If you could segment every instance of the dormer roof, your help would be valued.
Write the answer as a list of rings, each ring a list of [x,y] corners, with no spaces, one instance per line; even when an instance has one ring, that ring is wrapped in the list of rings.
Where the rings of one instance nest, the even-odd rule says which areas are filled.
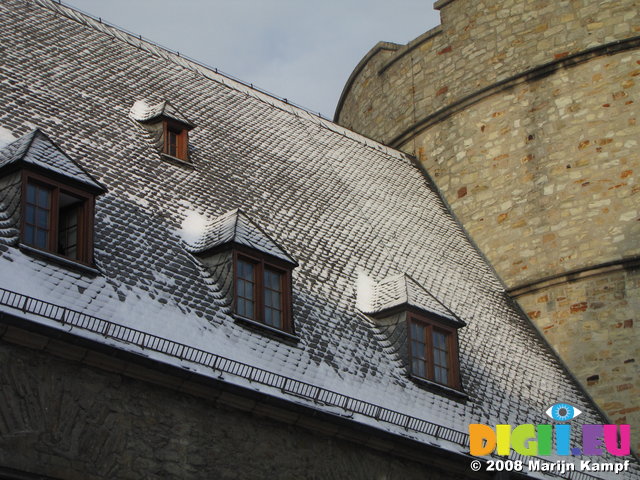
[[[97,192],[102,192],[106,191],[105,187],[92,178],[90,174],[68,156],[45,134],[40,129],[36,129],[0,149],[0,172],[28,166],[39,171],[44,171],[80,184],[85,188]]]
[[[239,209],[234,209],[216,218],[207,225],[200,239],[189,245],[189,249],[192,253],[201,254],[231,244],[241,245],[279,259],[287,263],[297,266],[297,262],[274,240],[245,213]]]
[[[466,324],[458,318],[425,288],[407,274],[403,273],[386,277],[379,282],[372,281],[360,284],[358,293],[359,297],[359,308],[363,313],[374,316],[381,316],[394,309],[404,307],[412,307],[428,314],[434,314],[460,327]],[[366,292],[361,290],[366,288]]]
[[[133,105],[130,112],[131,117],[140,122],[145,123],[151,123],[165,119],[176,121],[189,130],[193,129],[196,126],[188,120],[176,107],[166,100],[156,104],[151,104],[144,100],[138,100]]]

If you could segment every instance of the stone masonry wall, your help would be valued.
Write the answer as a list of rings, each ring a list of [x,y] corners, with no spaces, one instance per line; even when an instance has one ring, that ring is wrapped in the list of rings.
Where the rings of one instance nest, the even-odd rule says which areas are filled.
[[[318,479],[429,479],[449,477],[433,467],[405,460],[343,440],[333,438],[238,410],[222,407],[212,402],[39,352],[0,341],[0,466],[67,480],[128,479],[252,479],[275,478]]]
[[[419,119],[483,88],[539,65],[554,61],[595,46],[640,35],[640,19],[636,0],[616,0],[602,3],[589,0],[454,0],[441,9],[441,31],[412,49],[400,48],[394,57],[384,50],[370,60],[351,85],[347,85],[343,104],[336,113],[336,122],[367,136],[387,143]]]
[[[562,69],[546,79],[527,82],[499,95],[491,96],[423,132],[402,148],[409,150],[413,141],[417,145],[420,159],[469,233],[497,270],[508,288],[569,271],[640,254],[640,158],[639,152],[640,52],[636,51],[598,58],[569,69]]]
[[[635,443],[636,451],[640,450],[640,440],[638,430],[640,423],[640,320],[640,269],[613,272],[555,286],[519,297],[518,302],[544,333],[549,342],[553,345],[581,383],[586,386],[591,395],[613,422],[634,424],[632,439]]]

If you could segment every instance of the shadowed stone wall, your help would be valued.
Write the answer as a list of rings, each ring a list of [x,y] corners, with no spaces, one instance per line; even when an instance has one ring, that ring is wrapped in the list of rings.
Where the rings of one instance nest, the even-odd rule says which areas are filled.
[[[325,479],[410,479],[463,478],[449,472],[445,473],[431,466],[407,460],[344,440],[273,420],[179,392],[12,344],[0,340],[0,467],[68,480],[127,479],[253,479],[276,478]]]
[[[434,5],[441,10],[441,25],[404,46],[380,42],[358,66],[346,85],[335,116],[339,123],[418,157],[467,231],[497,271],[506,287],[613,421],[631,423],[635,432],[640,431],[640,357],[638,268],[640,263],[640,161],[638,152],[640,84],[640,14],[636,0],[593,2],[589,0],[440,0]],[[636,434],[636,449],[640,449],[640,440]]]

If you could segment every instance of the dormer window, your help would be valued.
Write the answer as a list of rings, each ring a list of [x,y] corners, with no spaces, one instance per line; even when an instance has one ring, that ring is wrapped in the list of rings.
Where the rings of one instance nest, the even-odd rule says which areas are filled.
[[[459,369],[457,330],[466,324],[429,292],[408,275],[402,274],[387,277],[377,282],[363,274],[358,282],[358,309],[370,317],[375,325],[380,328],[380,333],[388,338],[411,377],[423,385],[446,390],[457,395],[463,395]]]
[[[221,290],[230,293],[229,299],[235,320],[243,325],[273,332],[296,341],[292,310],[292,271],[297,265],[296,261],[273,239],[241,210],[237,209],[222,215],[209,223],[199,237],[188,241],[188,248],[201,258],[204,264],[210,267],[211,272],[216,278]]]
[[[15,191],[4,195],[12,195],[16,204],[20,203],[19,214],[10,219],[19,235],[15,240],[25,251],[34,252],[53,258],[62,263],[67,260],[89,267],[93,262],[93,229],[95,197],[106,190],[99,184],[79,165],[58,148],[41,130],[35,130],[5,147],[0,153],[0,178],[6,178],[8,183],[16,186]]]
[[[165,101],[155,104],[151,104],[143,100],[135,101],[129,115],[141,124],[152,134],[155,139],[157,147],[162,156],[169,160],[178,160],[183,163],[190,162],[189,153],[189,131],[195,127],[181,112],[169,102]]]
[[[25,172],[23,176],[23,187],[25,194],[23,200],[23,213],[22,244],[29,246],[87,264],[92,262],[92,227],[93,209],[93,199],[91,195],[81,191],[39,175]]]
[[[409,313],[408,320],[410,366],[412,375],[427,380],[456,389],[459,388],[458,370],[457,337],[456,329],[444,325],[440,322],[436,322],[423,315]]]
[[[285,331],[291,331],[289,316],[290,305],[289,296],[290,289],[289,270],[284,264],[278,265],[275,258],[270,260],[254,251],[251,255],[242,252],[236,251],[234,256],[235,300],[235,312],[238,316],[261,323],[273,328]]]
[[[164,144],[163,153],[174,158],[184,161],[188,161],[188,129],[176,122],[166,120],[163,122],[164,138]]]

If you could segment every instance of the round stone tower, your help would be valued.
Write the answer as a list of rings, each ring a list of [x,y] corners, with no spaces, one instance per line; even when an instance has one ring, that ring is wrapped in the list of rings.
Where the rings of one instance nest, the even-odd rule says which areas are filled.
[[[441,15],[441,24],[405,45],[380,42],[364,57],[347,82],[336,111],[335,121],[367,136],[417,156],[462,224],[498,273],[506,287],[613,422],[632,424],[636,452],[640,443],[640,151],[640,7],[637,0],[438,0],[435,4]]]

